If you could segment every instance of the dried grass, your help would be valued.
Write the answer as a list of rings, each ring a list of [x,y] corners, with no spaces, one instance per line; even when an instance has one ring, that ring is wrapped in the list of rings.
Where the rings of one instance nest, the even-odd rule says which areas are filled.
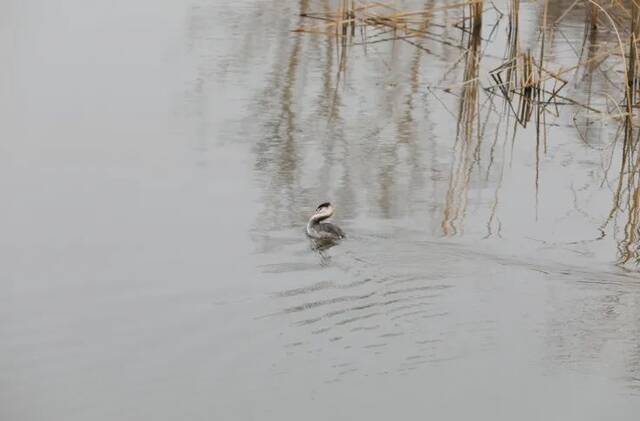
[[[547,152],[547,118],[559,116],[561,107],[568,105],[600,119],[619,123],[621,136],[619,165],[610,214],[601,227],[604,232],[610,222],[620,215],[625,216],[624,239],[619,243],[620,263],[640,262],[640,132],[637,128],[640,103],[640,54],[637,49],[640,38],[640,0],[576,0],[552,22],[548,20],[549,0],[538,2],[540,9],[540,37],[536,46],[522,51],[520,44],[520,0],[508,0],[508,46],[502,63],[488,72],[492,85],[482,87],[480,71],[483,15],[486,4],[495,7],[491,1],[476,0],[430,4],[419,10],[399,10],[393,3],[341,0],[335,10],[302,14],[303,24],[295,32],[326,35],[336,38],[341,49],[339,70],[344,72],[348,46],[401,41],[433,55],[422,40],[430,40],[461,51],[458,60],[452,63],[450,71],[463,62],[462,79],[459,85],[442,89],[446,94],[459,90],[459,106],[457,112],[457,134],[449,186],[445,200],[442,229],[445,236],[457,233],[456,226],[464,217],[471,170],[480,157],[478,152],[482,139],[480,96],[484,94],[492,104],[497,99],[503,101],[503,113],[493,108],[499,115],[498,128],[504,117],[514,140],[517,130],[535,125],[536,135],[535,155],[536,167],[535,179],[536,201],[539,189],[541,156]],[[585,11],[584,39],[582,51],[576,51],[577,59],[574,65],[563,68],[550,68],[545,54],[556,30],[561,29],[567,16],[578,10]],[[599,72],[606,81],[612,74],[614,79],[622,75],[623,84],[610,81],[610,86],[620,90],[601,94],[607,97],[607,108],[592,103],[590,91],[585,102],[564,93],[572,73],[576,77],[581,72],[588,76],[590,90],[592,73]],[[488,225],[490,233],[497,220],[498,186]],[[610,33],[617,42],[598,44],[598,34],[601,30]],[[462,35],[459,41],[449,36],[447,31],[434,31],[433,28],[458,28]],[[491,167],[496,143],[491,146]],[[434,93],[432,87],[427,87],[428,93]]]

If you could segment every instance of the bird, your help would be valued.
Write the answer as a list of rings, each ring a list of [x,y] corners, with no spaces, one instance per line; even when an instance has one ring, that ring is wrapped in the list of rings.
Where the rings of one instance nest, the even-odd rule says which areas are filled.
[[[321,222],[331,217],[334,212],[334,208],[330,202],[324,202],[318,206],[314,213],[309,220],[306,228],[306,232],[309,237],[316,240],[322,240],[337,241],[345,238],[345,234],[342,229],[336,225],[329,222]]]

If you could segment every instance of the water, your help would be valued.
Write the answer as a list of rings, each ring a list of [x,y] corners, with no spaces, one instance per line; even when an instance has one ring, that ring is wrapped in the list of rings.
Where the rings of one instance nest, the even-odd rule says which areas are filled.
[[[306,23],[299,12],[323,10],[324,2],[214,1],[31,2],[7,1],[0,5],[0,116],[0,192],[4,201],[0,209],[0,420],[324,420],[328,419],[635,420],[640,410],[640,287],[635,271],[615,266],[624,216],[600,231],[611,207],[613,182],[603,183],[607,148],[615,128],[598,122],[583,142],[572,122],[576,110],[565,108],[550,128],[546,154],[541,158],[536,196],[535,128],[520,129],[512,149],[501,129],[492,149],[497,122],[490,120],[477,160],[456,141],[456,118],[463,64],[451,67],[462,51],[435,41],[425,43],[431,54],[401,42],[351,47],[342,73],[338,46],[329,37],[289,32]],[[303,228],[314,207],[327,199],[336,204],[335,221],[348,232],[348,240],[321,255],[311,250]],[[484,23],[485,49],[479,76],[483,85],[504,54],[506,23],[488,12]],[[584,39],[581,9],[567,17],[563,33],[557,32],[548,52],[550,62],[561,66],[576,60],[567,54]],[[521,5],[522,46],[535,46],[539,11],[534,3]],[[571,2],[551,2],[550,21],[557,19]],[[585,77],[568,87],[574,96],[584,94]],[[592,78],[594,93],[611,89],[600,79]]]

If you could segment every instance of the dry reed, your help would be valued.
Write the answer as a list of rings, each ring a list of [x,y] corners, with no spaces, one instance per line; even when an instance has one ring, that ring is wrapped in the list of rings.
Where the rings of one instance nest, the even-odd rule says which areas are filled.
[[[302,13],[303,23],[294,31],[334,37],[341,48],[339,69],[344,72],[348,46],[353,45],[366,45],[383,42],[406,42],[427,53],[432,53],[420,40],[431,40],[461,51],[460,57],[451,67],[464,63],[457,116],[457,135],[442,225],[443,234],[450,235],[457,233],[456,225],[464,218],[467,192],[473,166],[479,159],[478,149],[482,141],[479,99],[483,93],[491,100],[501,98],[505,113],[498,112],[501,123],[504,114],[514,140],[518,128],[536,127],[535,156],[536,167],[535,176],[536,204],[539,190],[541,155],[547,151],[548,116],[558,117],[560,107],[567,105],[587,111],[588,115],[619,122],[622,135],[619,143],[620,157],[611,210],[601,229],[620,215],[625,215],[624,237],[619,244],[620,262],[640,261],[640,132],[637,128],[640,104],[640,55],[637,48],[640,37],[640,0],[628,2],[605,0],[575,0],[554,20],[549,18],[550,0],[540,1],[540,37],[535,45],[523,51],[520,45],[520,0],[508,0],[507,48],[503,62],[488,72],[492,86],[481,86],[480,70],[484,0],[473,0],[426,4],[421,10],[403,11],[387,3],[352,0],[341,0],[335,10]],[[552,34],[564,24],[565,18],[579,10],[584,11],[584,39],[582,49],[576,52],[577,60],[574,66],[552,69],[546,57]],[[592,103],[590,91],[584,102],[563,92],[568,83],[566,75],[572,72],[577,76],[581,69],[588,78],[588,89],[591,90],[591,78],[594,72],[600,72],[606,80],[621,74],[624,83],[609,82],[617,91],[605,94],[609,105],[605,108]],[[452,38],[444,32],[432,31],[433,27],[461,29],[462,41]],[[598,31],[607,31],[617,41],[609,44],[598,42]],[[498,189],[488,225],[492,227],[497,218]],[[496,142],[491,147],[491,165]],[[449,87],[445,92],[455,91]]]

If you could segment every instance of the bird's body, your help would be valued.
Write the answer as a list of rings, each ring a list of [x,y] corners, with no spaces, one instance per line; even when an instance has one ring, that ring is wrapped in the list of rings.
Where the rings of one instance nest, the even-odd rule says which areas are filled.
[[[333,215],[334,209],[332,205],[328,202],[322,204],[317,208],[315,213],[311,217],[307,225],[306,232],[309,237],[318,240],[329,240],[336,241],[345,238],[344,232],[336,225],[329,222],[320,222],[329,218]]]
[[[336,240],[341,239],[345,237],[344,232],[337,226],[331,223],[318,223],[313,225],[309,224],[307,226],[307,235],[312,238],[317,239],[332,239]]]

